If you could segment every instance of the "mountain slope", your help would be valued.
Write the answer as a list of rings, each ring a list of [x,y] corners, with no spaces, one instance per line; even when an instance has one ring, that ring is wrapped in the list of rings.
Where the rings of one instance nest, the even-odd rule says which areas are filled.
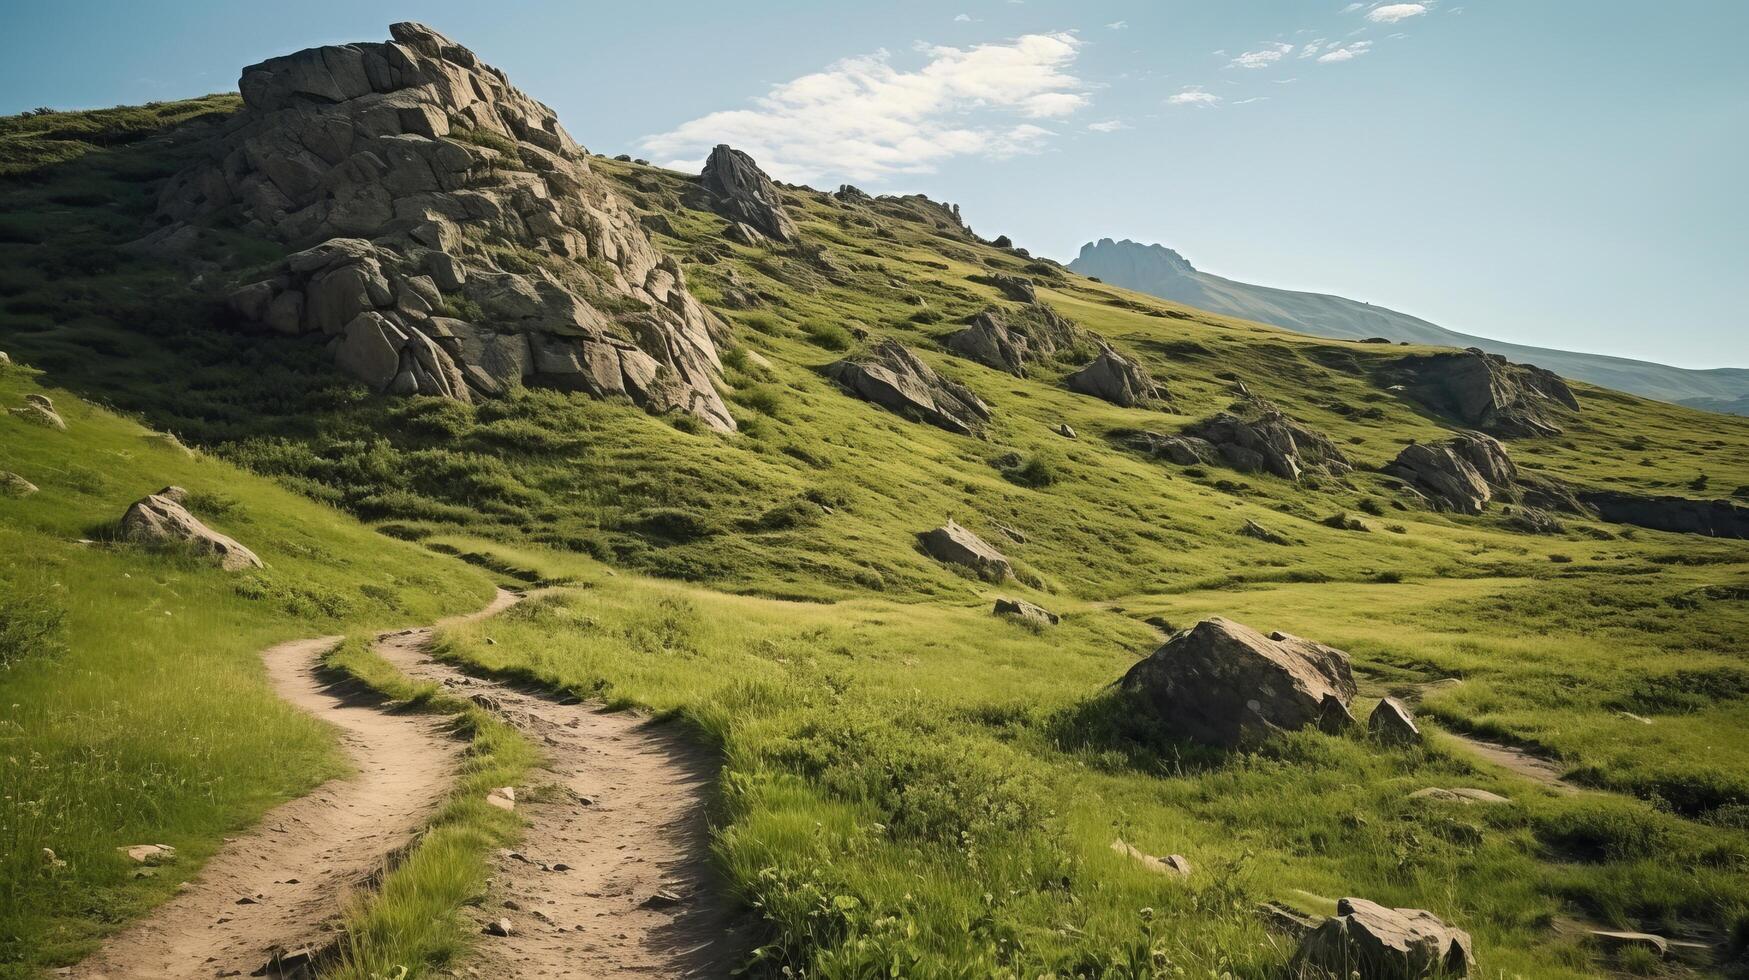
[[[1202,272],[1169,247],[1106,239],[1085,244],[1069,269],[1120,286],[1214,312],[1270,324],[1322,337],[1355,340],[1374,338],[1465,348],[1476,347],[1597,385],[1713,411],[1749,415],[1749,368],[1696,370],[1625,358],[1520,345],[1461,333],[1403,313],[1338,296],[1248,284]]]
[[[424,546],[558,586],[496,623],[446,638],[443,658],[566,693],[681,718],[720,758],[711,828],[715,868],[756,934],[748,976],[1285,975],[1294,945],[1254,911],[1265,900],[1328,914],[1341,894],[1427,909],[1472,931],[1491,976],[1595,977],[1613,960],[1553,924],[1567,920],[1748,937],[1749,692],[1737,647],[1749,624],[1749,557],[1743,541],[1619,526],[1575,505],[1550,520],[1521,496],[1464,512],[1439,510],[1390,467],[1409,447],[1441,444],[1472,423],[1419,396],[1418,371],[1454,360],[1527,400],[1542,425],[1503,444],[1523,483],[1651,497],[1749,497],[1749,423],[1581,384],[1547,398],[1520,385],[1526,372],[1448,351],[1325,340],[1197,310],[1093,281],[983,241],[930,200],[768,186],[749,160],[735,184],[755,192],[726,209],[699,177],[578,153],[715,318],[728,432],[664,403],[517,382],[462,398],[387,395],[339,370],[323,334],[266,331],[227,305],[288,247],[225,209],[199,217],[195,255],[162,256],[117,250],[153,227],[161,188],[198,163],[227,123],[174,127],[0,184],[0,346],[65,389],[120,406],[226,460],[377,524],[388,536],[377,562],[334,547],[328,556],[374,570]],[[1298,731],[1251,752],[1170,739],[1110,687],[1168,631],[1216,614],[1340,647],[1353,657],[1359,716],[1386,694],[1412,701],[1428,743],[1401,749],[1349,732]],[[474,275],[577,276],[536,243],[511,251],[463,215],[450,249]],[[1198,449],[1238,412],[1316,450],[1316,472]],[[1473,732],[1534,750],[1588,791],[1558,795],[1469,755],[1452,732]],[[994,582],[932,556],[919,536],[951,519],[1001,553],[1014,575]],[[851,389],[842,366],[899,343],[905,383]],[[463,875],[416,916],[387,888],[377,921],[425,924],[476,892]],[[542,157],[517,151],[458,179],[534,187]],[[985,410],[974,436],[951,429],[916,400],[936,391]],[[1102,362],[1142,395],[1121,403],[1069,380]],[[6,858],[28,880],[54,829],[31,823]],[[1483,788],[1512,800],[1495,810],[1413,796],[1427,787]],[[1149,854],[1183,854],[1193,873],[1169,879],[1112,847],[1116,837]],[[463,967],[425,953],[371,962],[348,976]],[[1061,616],[1056,624],[992,615],[997,598],[1024,599]],[[953,339],[974,326],[1005,345],[1000,368]],[[506,323],[477,300],[448,317],[479,327]],[[588,293],[610,313],[637,314],[607,293]],[[175,654],[148,650],[149,664],[174,675]],[[419,327],[437,317],[378,305]],[[565,922],[583,944],[604,925]],[[1181,463],[1153,446],[1205,453]]]

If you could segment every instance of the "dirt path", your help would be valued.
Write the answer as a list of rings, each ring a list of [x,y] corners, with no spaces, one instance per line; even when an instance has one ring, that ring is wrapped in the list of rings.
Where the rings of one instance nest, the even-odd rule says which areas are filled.
[[[418,647],[398,646],[384,652],[390,661],[411,677],[439,682],[507,719],[543,749],[547,762],[519,792],[516,808],[529,823],[521,851],[503,851],[496,859],[487,900],[466,912],[481,928],[502,918],[511,925],[510,936],[484,935],[456,975],[488,977],[726,977],[746,948],[710,884],[706,794],[718,768],[717,760],[672,732],[628,712],[609,712],[538,690],[472,677],[430,658]]]
[[[406,845],[451,786],[459,749],[442,717],[385,711],[377,699],[353,685],[322,676],[319,659],[342,638],[328,637],[282,643],[262,653],[277,695],[337,728],[357,775],[329,781],[311,793],[268,812],[254,828],[227,843],[178,894],[137,923],[116,934],[70,973],[88,980],[151,978],[203,978],[250,975],[267,965],[274,951],[320,950],[333,937],[332,928],[350,890],[367,885],[392,854]],[[375,649],[386,656],[407,656],[430,640],[432,627],[382,636]],[[518,597],[501,591],[488,608],[450,623],[498,613]]]
[[[1580,793],[1583,788],[1563,778],[1563,769],[1558,763],[1522,747],[1481,738],[1441,726],[1439,731],[1482,760],[1505,769],[1561,793]],[[1380,681],[1362,682],[1362,693],[1371,696],[1393,696],[1418,707],[1427,692],[1458,682],[1454,678],[1430,681]]]

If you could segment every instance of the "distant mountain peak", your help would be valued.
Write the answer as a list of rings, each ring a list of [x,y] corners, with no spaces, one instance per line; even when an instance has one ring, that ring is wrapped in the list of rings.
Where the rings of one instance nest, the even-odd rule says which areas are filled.
[[[1177,251],[1158,243],[1146,244],[1127,239],[1116,241],[1110,238],[1102,238],[1097,241],[1084,244],[1076,261],[1098,261],[1101,254],[1126,254],[1134,257],[1131,261],[1144,261],[1157,264],[1160,268],[1183,274],[1193,273],[1198,270]]]

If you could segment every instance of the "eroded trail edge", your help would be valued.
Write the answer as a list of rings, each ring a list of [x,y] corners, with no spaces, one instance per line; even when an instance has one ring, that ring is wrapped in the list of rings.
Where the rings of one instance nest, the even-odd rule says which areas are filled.
[[[407,845],[452,787],[460,744],[447,733],[445,717],[389,710],[373,694],[321,670],[321,657],[343,638],[323,637],[279,644],[262,652],[274,690],[281,698],[336,728],[356,774],[326,782],[309,794],[273,809],[243,835],[230,840],[179,893],[140,921],[110,937],[99,950],[72,970],[71,975],[96,980],[131,978],[204,978],[258,974],[278,952],[319,951],[335,937],[334,928],[350,891],[368,886],[390,856]],[[429,644],[434,626],[381,636],[374,649],[386,657],[405,657]],[[519,598],[501,590],[490,606],[474,614],[440,622],[439,627],[495,614]]]
[[[720,765],[712,754],[666,726],[539,689],[472,676],[428,656],[422,645],[392,645],[382,652],[398,668],[415,679],[438,682],[507,720],[543,749],[545,761],[518,790],[516,809],[529,822],[522,847],[497,854],[486,900],[464,910],[483,933],[463,971],[479,976],[592,978],[609,976],[726,977],[746,948],[712,882],[706,802]]]

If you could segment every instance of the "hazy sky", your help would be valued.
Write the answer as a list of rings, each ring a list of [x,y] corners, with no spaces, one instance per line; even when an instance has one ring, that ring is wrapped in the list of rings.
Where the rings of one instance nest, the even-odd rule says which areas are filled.
[[[1749,365],[1749,57],[1749,0],[1382,0],[882,0],[878,3],[776,2],[303,2],[294,6],[196,0],[168,3],[0,0],[0,112],[141,102],[233,89],[241,65],[313,44],[385,39],[391,20],[421,19],[470,47],[555,110],[586,146],[684,166],[720,140],[748,150],[776,176],[829,188],[847,180],[875,192],[920,192],[959,204],[975,229],[1066,261],[1084,241],[1105,236],[1166,243],[1209,272],[1270,285],[1334,292],[1416,314],[1450,328],[1517,342],[1635,356],[1689,366]]]

